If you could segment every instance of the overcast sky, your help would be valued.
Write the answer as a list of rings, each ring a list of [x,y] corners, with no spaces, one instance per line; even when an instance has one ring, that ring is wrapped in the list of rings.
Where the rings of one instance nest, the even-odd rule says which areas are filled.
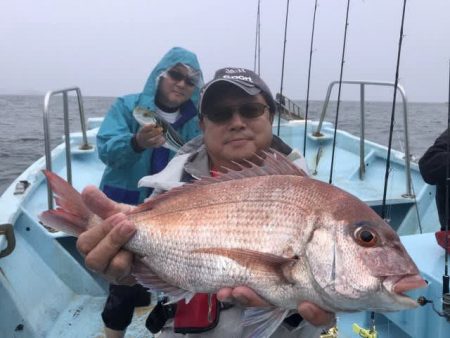
[[[0,93],[43,93],[49,90],[75,85],[80,87],[84,95],[116,96],[140,91],[153,67],[171,46],[182,46],[197,53],[206,79],[210,79],[216,69],[226,66],[254,68],[254,55],[257,0],[159,0],[89,0],[0,0]],[[450,45],[450,0],[407,0],[405,36],[401,57],[400,82],[404,87],[410,101],[426,101],[447,102],[448,96]],[[351,0],[344,80],[361,79],[394,82],[403,0]],[[319,0],[316,23],[316,33],[312,67],[311,99],[323,99],[329,82],[339,78],[346,6],[347,0]],[[307,72],[314,0],[290,0],[283,92],[292,99],[306,98]],[[261,74],[273,91],[280,91],[281,68],[286,2],[282,0],[261,0]],[[381,96],[368,90],[368,98],[390,100],[393,92],[385,90]],[[344,90],[344,96],[351,98],[356,90]]]

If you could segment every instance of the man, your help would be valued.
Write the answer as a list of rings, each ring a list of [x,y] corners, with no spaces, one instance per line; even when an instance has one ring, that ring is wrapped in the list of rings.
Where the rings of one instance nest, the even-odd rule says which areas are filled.
[[[165,170],[158,174],[142,179],[140,183],[158,188],[167,189],[172,184],[177,185],[179,181],[186,182],[204,176],[214,175],[224,167],[233,168],[233,163],[252,158],[256,152],[272,147],[285,154],[306,170],[306,167],[300,155],[285,144],[279,138],[272,136],[272,124],[276,108],[275,103],[268,87],[254,72],[240,68],[225,68],[216,72],[215,78],[203,89],[200,104],[200,126],[204,134],[203,138],[199,137],[186,144]],[[123,218],[123,222],[117,227],[113,229],[108,221],[103,223],[96,229],[89,230],[80,236],[77,243],[79,250],[86,255],[87,266],[121,283],[134,282],[130,276],[132,255],[120,248],[134,232],[133,225],[126,221],[124,215],[118,214],[115,218]],[[224,302],[217,325],[213,327],[194,327],[204,337],[221,337],[240,336],[251,332],[238,324],[245,306],[264,306],[268,305],[251,290],[245,287],[232,288],[225,288],[218,291],[217,299]],[[214,301],[208,298],[203,298],[199,295],[194,297],[192,305],[178,304],[173,321],[170,315],[162,321],[156,320],[162,328],[161,337],[178,337],[176,332],[189,333],[188,328],[176,323],[183,323],[191,328],[198,318],[209,314],[209,307],[203,303]],[[299,312],[308,320],[315,324],[325,324],[331,322],[332,316],[311,304],[305,303],[299,305]],[[278,329],[274,336],[279,337],[298,336],[299,332],[293,331],[301,318],[291,318]],[[121,210],[121,206],[111,206],[106,202],[97,209],[114,210],[110,212],[99,212],[105,218]],[[310,336],[311,332],[317,333],[317,329],[311,329],[310,333],[304,332],[304,336]],[[183,311],[182,318],[177,318],[181,307]],[[231,307],[227,306],[230,302],[238,304]],[[196,333],[187,335],[195,337]],[[169,319],[167,323],[163,323],[165,319]]]
[[[153,123],[142,125],[136,120],[136,111],[144,111],[155,114],[159,118],[172,125],[173,128],[186,142],[199,134],[197,112],[199,94],[202,83],[202,75],[196,55],[178,46],[168,51],[150,74],[142,92],[138,94],[131,94],[118,98],[108,112],[101,126],[97,136],[97,143],[99,156],[106,166],[100,185],[101,190],[110,198],[118,202],[136,205],[148,197],[149,192],[146,188],[137,189],[137,181],[144,176],[156,173],[163,169],[169,160],[175,153],[167,148],[161,147],[166,141],[161,126]]]
[[[447,129],[436,139],[433,145],[429,147],[419,161],[419,168],[424,181],[432,185],[436,185],[436,202],[441,230],[436,232],[436,238],[439,244],[450,253],[450,244],[446,248],[446,243],[450,243],[450,235],[446,231],[446,225],[449,224],[449,219],[447,219],[446,208],[450,208],[450,206],[446,205],[447,183],[447,176],[450,171],[447,171],[450,164],[450,153],[449,130]],[[449,240],[445,240],[447,236]]]
[[[141,113],[154,114],[163,123],[170,124],[171,132],[181,139],[188,141],[200,133],[198,126],[197,109],[200,88],[202,84],[202,75],[196,55],[186,49],[175,47],[168,51],[150,74],[142,92],[138,94],[131,94],[118,98],[108,112],[97,135],[98,155],[106,166],[100,185],[101,190],[114,201],[134,205],[141,203],[152,192],[147,188],[137,188],[137,182],[141,177],[159,172],[166,166],[170,158],[176,153],[163,146],[167,140],[160,125],[146,122]],[[150,301],[148,291],[139,285],[132,286],[112,285],[102,316],[106,327],[105,331],[108,338],[122,337],[133,316],[134,307],[148,305]]]

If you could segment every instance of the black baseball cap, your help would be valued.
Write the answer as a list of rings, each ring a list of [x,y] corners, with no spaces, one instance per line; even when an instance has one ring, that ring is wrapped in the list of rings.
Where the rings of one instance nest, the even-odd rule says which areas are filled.
[[[238,87],[243,90],[248,94],[253,96],[259,94],[263,95],[269,106],[270,113],[274,114],[276,110],[276,105],[271,92],[265,82],[261,79],[259,75],[252,71],[244,68],[227,67],[217,70],[213,79],[202,88],[199,105],[201,115],[203,112],[205,99],[213,90],[213,89],[224,82],[229,83]]]

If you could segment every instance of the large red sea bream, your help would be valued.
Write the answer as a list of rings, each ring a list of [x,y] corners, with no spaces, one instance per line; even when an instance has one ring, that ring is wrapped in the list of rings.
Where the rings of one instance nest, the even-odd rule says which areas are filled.
[[[266,155],[263,166],[242,167],[240,171],[230,171],[217,178],[206,178],[162,194],[127,213],[127,217],[138,228],[135,235],[125,247],[138,255],[141,263],[136,270],[137,278],[152,290],[164,291],[175,300],[189,297],[194,293],[214,293],[221,288],[244,285],[250,287],[274,306],[273,312],[279,320],[302,301],[310,301],[332,312],[365,310],[393,311],[417,307],[417,302],[402,293],[426,285],[417,268],[403,246],[394,230],[363,202],[341,189],[308,177],[283,156],[277,153]],[[47,171],[46,175],[57,197],[56,201],[62,208],[41,213],[40,218],[44,224],[78,235],[88,227],[95,226],[96,217],[85,204],[82,197],[62,179]]]

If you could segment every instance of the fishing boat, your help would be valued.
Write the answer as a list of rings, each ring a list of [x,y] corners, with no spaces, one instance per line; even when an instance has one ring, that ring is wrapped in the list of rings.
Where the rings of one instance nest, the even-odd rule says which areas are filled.
[[[414,291],[409,296],[419,299],[424,306],[411,310],[389,313],[360,312],[351,314],[337,313],[337,326],[322,334],[323,338],[345,337],[446,338],[450,336],[450,296],[443,294],[443,275],[446,262],[444,250],[437,244],[434,233],[440,227],[435,202],[435,188],[426,184],[410,154],[408,128],[408,105],[405,90],[396,82],[342,81],[343,58],[341,63],[341,78],[329,85],[319,120],[301,118],[301,110],[281,92],[277,96],[280,118],[276,120],[272,131],[293,147],[303,151],[311,176],[319,180],[333,184],[355,195],[384,217],[400,236],[404,245],[428,283],[428,288]],[[15,179],[0,198],[0,337],[104,337],[103,324],[100,315],[107,296],[107,282],[84,266],[84,260],[77,250],[75,238],[48,228],[39,222],[37,215],[54,207],[52,193],[42,173],[43,169],[51,170],[67,180],[79,191],[89,184],[98,186],[105,166],[98,158],[96,148],[96,135],[103,118],[91,118],[85,121],[81,90],[75,87],[47,92],[45,97],[43,114],[45,143],[45,155],[32,164]],[[364,90],[367,86],[390,87],[401,97],[404,151],[398,151],[366,139]],[[360,86],[360,121],[360,133],[356,135],[337,128],[337,110],[335,123],[328,122],[331,92],[338,85]],[[56,116],[49,116],[49,105],[53,98],[61,95],[63,99],[64,142],[52,149],[50,145],[51,122]],[[150,336],[144,324],[150,307],[136,308],[133,321],[127,330],[126,338]],[[79,131],[70,132],[68,95],[76,94],[80,121]],[[259,71],[260,23],[259,0],[255,52],[255,69]],[[308,76],[307,113],[317,0],[315,1]],[[343,57],[345,53],[345,39],[348,22],[348,1],[345,27]],[[284,47],[286,47],[287,16],[289,5],[287,1]]]
[[[79,191],[89,184],[98,185],[105,167],[96,154],[96,134],[103,118],[91,118],[85,121],[82,96],[79,87],[48,92],[44,99],[44,121],[45,155],[31,165],[9,186],[0,199],[0,325],[2,337],[103,337],[103,323],[100,316],[107,294],[107,282],[85,267],[83,259],[76,248],[75,239],[62,232],[55,232],[41,224],[37,217],[39,213],[53,207],[53,198],[42,173],[42,169],[48,169],[65,178]],[[415,338],[428,337],[449,337],[450,321],[438,314],[442,309],[442,276],[444,265],[444,250],[437,245],[434,235],[439,223],[434,200],[435,189],[422,181],[416,162],[411,161],[409,153],[407,120],[408,116],[406,95],[400,85],[396,86],[402,98],[405,152],[391,150],[390,163],[390,174],[385,202],[383,203],[383,180],[389,149],[364,138],[364,97],[361,95],[361,130],[358,136],[335,128],[326,118],[329,111],[330,94],[337,82],[333,82],[329,86],[320,117],[317,121],[300,119],[280,119],[280,124],[274,124],[274,131],[293,147],[306,150],[305,156],[311,175],[318,180],[330,182],[330,166],[334,152],[333,184],[355,195],[378,212],[386,204],[389,223],[400,235],[405,246],[429,284],[427,290],[416,290],[412,297],[423,296],[434,303],[418,309],[393,313],[375,314],[375,326],[379,337]],[[324,333],[323,337],[373,337],[371,313],[337,314],[338,322],[337,331]],[[50,122],[57,116],[49,116],[49,105],[53,98],[62,95],[63,100],[62,108],[65,125],[64,142],[50,150]],[[149,308],[137,308],[133,321],[127,332],[127,337],[149,336],[144,324]],[[70,94],[76,94],[80,119],[80,131],[70,132],[68,98]],[[364,81],[343,81],[347,85],[370,86],[393,86],[393,84]]]

